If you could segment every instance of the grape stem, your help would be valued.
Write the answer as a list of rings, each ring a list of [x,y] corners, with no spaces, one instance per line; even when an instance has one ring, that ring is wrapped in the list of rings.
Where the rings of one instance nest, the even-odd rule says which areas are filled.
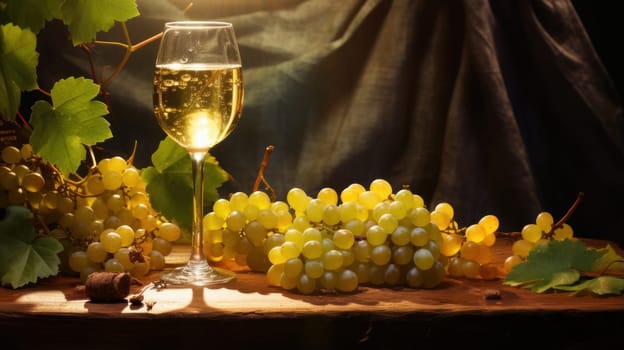
[[[254,184],[253,189],[254,192],[258,190],[260,183],[262,183],[265,185],[265,189],[269,191],[272,201],[276,201],[276,195],[275,191],[266,180],[264,176],[264,172],[268,164],[271,155],[274,149],[274,145],[270,145],[265,148],[265,152]]]
[[[554,224],[552,226],[550,232],[547,233],[548,238],[554,234],[555,230],[563,226],[564,223],[568,220],[579,205],[584,195],[584,193],[583,192],[579,192],[576,199],[563,217],[558,221]]]

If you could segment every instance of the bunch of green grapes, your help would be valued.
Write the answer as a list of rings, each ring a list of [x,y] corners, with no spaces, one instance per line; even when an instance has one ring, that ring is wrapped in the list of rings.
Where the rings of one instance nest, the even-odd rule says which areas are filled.
[[[119,156],[102,159],[90,169],[85,177],[78,180],[71,180],[63,177],[44,164],[38,156],[33,154],[31,145],[25,144],[19,149],[13,145],[2,148],[0,168],[0,207],[11,205],[23,205],[31,210],[42,232],[58,239],[63,243],[65,250],[62,256],[62,269],[66,272],[79,274],[83,282],[93,271],[125,271],[137,276],[143,276],[151,270],[163,269],[166,257],[171,252],[172,244],[181,234],[179,226],[162,218],[152,207],[138,169]]]
[[[545,243],[551,240],[558,240],[571,239],[574,235],[573,228],[565,222],[560,224],[555,223],[554,219],[551,213],[544,211],[536,215],[535,223],[526,224],[522,229],[520,233],[520,238],[513,243],[512,248],[512,254],[507,257],[503,265],[503,271],[506,273],[510,272],[514,267],[525,260],[529,254],[537,245]]]
[[[367,188],[354,182],[340,192],[328,187],[322,189],[313,197],[300,188],[290,188],[284,201],[271,201],[266,193],[257,190],[249,195],[238,191],[228,199],[218,199],[213,206],[213,210],[204,217],[205,249],[207,256],[214,261],[229,259],[254,271],[265,272],[270,285],[307,294],[324,291],[354,292],[361,285],[384,286],[406,286],[414,288],[432,288],[440,284],[446,275],[445,258],[440,252],[442,236],[421,196],[404,188],[394,193],[390,184],[384,179],[374,179]]]
[[[495,215],[489,214],[482,217],[478,222],[461,229],[453,218],[454,212],[450,204],[444,202],[437,205],[432,213],[441,231],[442,237],[441,253],[449,258],[447,268],[448,275],[457,278],[473,278],[493,279],[498,277],[498,268],[492,262],[493,257],[491,247],[496,243],[496,232],[499,226],[499,220]]]

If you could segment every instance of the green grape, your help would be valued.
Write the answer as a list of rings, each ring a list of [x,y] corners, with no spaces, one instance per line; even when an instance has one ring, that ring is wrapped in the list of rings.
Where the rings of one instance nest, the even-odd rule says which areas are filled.
[[[555,229],[553,238],[557,240],[571,239],[573,236],[573,231],[572,227],[568,224],[564,222],[562,226]]]
[[[480,264],[475,261],[467,259],[463,259],[462,262],[462,266],[463,276],[473,279],[477,278],[479,276]]]
[[[392,260],[395,264],[400,265],[406,265],[412,262],[414,250],[413,246],[407,245],[402,245],[404,246],[399,246],[395,248],[392,252]]]
[[[521,233],[523,239],[529,242],[534,243],[535,243],[542,238],[542,231],[540,227],[536,224],[527,224],[522,228]]]
[[[301,274],[297,280],[296,287],[299,292],[303,294],[311,294],[315,292],[317,288],[317,283],[315,279],[311,278],[305,274]]]
[[[437,286],[444,280],[446,273],[444,267],[440,261],[436,261],[432,267],[428,270],[422,271],[423,275],[423,283],[422,287],[428,289],[433,288]]]
[[[305,242],[302,249],[302,254],[305,258],[310,259],[315,259],[320,258],[323,254],[323,248],[321,242],[317,240],[308,240],[310,241],[305,241]]]
[[[420,248],[415,251],[413,255],[413,261],[416,267],[417,267],[422,271],[427,270],[431,268],[435,262],[435,259],[432,253],[428,249],[424,248]]]
[[[291,241],[286,241],[282,243],[281,248],[281,252],[282,256],[286,259],[290,259],[298,257],[301,253],[303,245],[300,246],[296,243]]]
[[[288,290],[292,290],[296,288],[297,288],[297,284],[299,280],[300,279],[292,279],[288,278],[284,273],[281,275],[280,284],[281,288]]]
[[[264,251],[266,255],[272,249],[275,247],[279,247],[281,252],[281,247],[285,241],[284,235],[280,233],[274,233],[269,235],[268,235],[262,244],[263,244],[263,251]]]
[[[150,264],[148,260],[138,262],[134,262],[134,266],[131,268],[130,273],[133,276],[138,277],[142,277],[146,275],[147,275],[150,270]]]
[[[287,194],[287,203],[297,212],[303,212],[305,211],[309,201],[311,200],[307,195],[303,189],[297,188],[291,188]]]
[[[402,276],[401,277],[401,272],[398,266],[394,264],[391,263],[386,266],[385,265],[384,276],[384,283],[389,286],[395,286],[400,284]]]
[[[148,214],[149,216],[150,210],[149,206],[143,203],[139,203],[131,207],[131,213],[133,217],[140,220],[146,218]]]
[[[464,259],[460,257],[453,257],[449,259],[449,263],[447,267],[447,269],[448,273],[451,277],[458,278],[464,277],[463,272],[463,267]]]
[[[120,172],[112,171],[105,173],[102,176],[102,184],[106,190],[114,190],[118,189],[122,186],[123,182],[123,180],[122,176]]]
[[[115,193],[115,194],[110,195],[106,201],[107,206],[109,210],[113,213],[117,213],[118,212],[123,208],[125,207],[125,202],[123,196],[119,194]]]
[[[282,255],[282,252],[281,247],[272,247],[267,254],[269,260],[273,265],[282,264],[286,262],[286,258]]]
[[[156,250],[152,250],[149,254],[150,260],[149,258],[150,264],[150,269],[155,270],[162,270],[165,266],[165,258],[164,254],[160,251]]]
[[[157,235],[171,242],[173,242],[179,239],[181,235],[181,231],[179,226],[177,224],[169,222],[162,222],[158,227]]]
[[[27,143],[25,144],[23,144],[20,149],[20,153],[22,157],[23,160],[27,161],[31,159],[34,155],[33,149],[31,144]]]
[[[357,214],[358,212],[356,202],[345,202],[347,203],[343,203],[338,206],[340,214],[340,222],[341,220],[344,224],[345,223],[357,218]]]
[[[244,232],[252,245],[258,247],[262,245],[262,243],[266,237],[267,233],[267,229],[257,221],[249,221],[245,226]]]
[[[422,207],[415,207],[408,213],[408,217],[410,218],[411,223],[415,226],[426,226],[430,221],[430,213],[426,208]]]
[[[351,292],[355,291],[358,287],[359,283],[358,276],[355,272],[349,269],[343,269],[339,274],[336,281],[335,287],[338,291],[345,292]]]
[[[480,224],[484,229],[487,235],[488,234],[492,234],[496,232],[498,230],[499,226],[499,221],[497,217],[494,215],[491,214],[483,216],[479,221],[478,224]]]
[[[275,228],[277,225],[277,216],[268,208],[265,209],[260,209],[258,213],[257,221],[264,227],[268,230]],[[246,218],[243,213],[237,211],[233,211],[228,218],[228,227],[232,228],[230,224],[229,218],[231,217],[233,213],[240,213],[240,218],[242,221],[241,229],[245,222]],[[235,229],[235,227],[234,230],[239,231]]]
[[[214,212],[210,212],[205,215],[203,219],[202,218],[203,227],[208,230],[217,230],[222,228],[225,223],[225,220]]]
[[[311,199],[308,203],[306,207],[305,214],[310,222],[314,222],[317,223],[322,221],[323,217],[323,211],[325,207],[324,203],[318,199]]]
[[[326,224],[332,226],[338,224],[340,221],[340,211],[339,207],[334,204],[326,204],[322,212],[322,221]]]
[[[356,262],[353,267],[353,270],[356,274],[358,278],[358,284],[365,284],[369,282],[369,265],[368,263],[360,262]]]
[[[355,241],[354,233],[347,229],[339,229],[334,232],[333,237],[333,241],[336,247],[340,249],[351,249]]]
[[[270,207],[271,200],[267,193],[262,191],[255,191],[249,195],[248,201],[249,205],[253,205],[257,207],[261,210],[264,209],[269,209]]]
[[[21,187],[25,190],[33,193],[38,192],[42,190],[45,184],[45,180],[42,175],[36,172],[31,172],[23,176],[21,183]]]
[[[225,229],[223,230],[222,231],[222,243],[227,247],[235,247],[238,243],[241,237],[239,233],[240,232],[233,231],[229,229]]]
[[[115,156],[110,158],[110,162],[108,168],[109,172],[114,172],[121,173],[127,167],[127,163],[125,159],[119,156]]]
[[[166,256],[170,254],[172,250],[173,246],[171,242],[161,237],[157,237],[152,240],[152,251],[159,251],[162,255]]]
[[[321,277],[319,279],[320,285],[324,288],[330,290],[334,290],[336,287],[338,276],[337,276],[335,271],[325,271]]]
[[[366,232],[366,240],[373,246],[377,246],[385,243],[386,239],[387,239],[388,235],[385,231],[381,226],[375,224],[375,225],[370,226]]]
[[[462,258],[476,261],[478,259],[480,252],[479,244],[472,241],[466,241],[461,247],[460,251]]]
[[[519,264],[523,262],[523,260],[520,256],[516,255],[509,255],[505,260],[503,266],[503,270],[505,274],[511,272],[514,267]]]
[[[454,256],[458,252],[459,252],[462,246],[462,238],[460,235],[453,233],[448,234],[444,233],[442,235],[442,241],[440,245],[440,253],[447,257]]]
[[[385,282],[384,276],[385,272],[385,268],[382,266],[373,263],[369,265],[369,269],[368,273],[369,283],[373,285],[380,286],[384,284]]]
[[[398,226],[398,221],[396,217],[394,217],[394,215],[390,213],[386,213],[382,215],[381,215],[378,221],[378,225],[383,229],[386,234],[391,234]]]
[[[407,214],[407,210],[406,206],[403,202],[396,200],[389,204],[388,212],[394,216],[397,220],[400,220],[404,218]]]
[[[109,272],[124,272],[125,270],[123,266],[120,261],[114,258],[109,258],[104,264],[104,271]]]
[[[107,256],[107,252],[104,246],[101,242],[91,242],[87,247],[87,255],[90,261],[96,263],[100,263],[105,261]]]
[[[309,227],[304,230],[302,234],[303,241],[305,242],[313,240],[321,242],[323,237],[321,233],[318,229],[313,227]]]
[[[316,198],[320,200],[322,202],[328,205],[337,205],[338,201],[338,195],[336,191],[332,188],[330,187],[325,187],[320,190],[319,191]]]
[[[365,191],[361,193],[360,193],[358,197],[357,201],[361,204],[367,209],[369,210],[373,210],[376,205],[380,202],[382,201],[382,197],[380,197],[378,193],[370,191]]]
[[[243,212],[232,210],[228,215],[225,221],[227,226],[230,230],[236,231],[240,231],[245,227],[247,219],[246,218]],[[258,221],[262,226],[266,228],[267,227],[263,225]]]
[[[408,189],[400,189],[395,195],[395,201],[401,202],[404,205],[406,212],[410,210],[415,207],[414,197],[413,193]]]
[[[246,193],[238,191],[232,194],[229,199],[229,206],[230,210],[237,210],[243,212],[244,212],[245,208],[249,205],[249,197]]]
[[[99,237],[105,251],[109,253],[114,253],[122,247],[122,239],[120,235],[115,231],[104,231]]]
[[[226,219],[232,210],[229,201],[225,199],[221,198],[216,200],[213,204],[213,211],[218,217],[223,219],[224,220]]]
[[[305,274],[312,278],[317,279],[321,277],[324,272],[324,267],[322,261],[321,261],[317,259],[307,259],[304,264],[304,268]]]
[[[373,263],[380,266],[384,266],[388,264],[392,257],[392,252],[388,245],[379,245],[373,247],[371,251],[370,258]]]
[[[366,228],[364,222],[363,222],[358,219],[352,219],[348,221],[343,223],[343,228],[348,230],[352,232],[356,237],[361,237],[365,234],[365,230]]]
[[[22,159],[22,155],[20,149],[14,146],[7,146],[3,148],[1,153],[1,157],[4,162],[8,164],[14,164],[19,163]]]
[[[424,276],[422,272],[416,267],[415,266],[410,268],[407,272],[405,277],[406,283],[409,287],[414,288],[419,288],[423,286],[424,282]]]
[[[292,259],[288,259],[283,263],[284,265],[284,274],[290,279],[295,279],[297,278],[303,273],[304,269],[304,264],[302,260],[298,258],[290,258]]]
[[[433,209],[435,210],[430,212],[430,221],[436,224],[437,226],[440,230],[444,230],[448,228],[452,219],[450,216],[448,216],[447,212]]]
[[[374,179],[370,184],[369,186],[369,190],[374,193],[381,199],[385,199],[389,197],[393,192],[393,190],[391,184],[387,181],[383,179]]]
[[[357,202],[360,194],[365,191],[365,189],[361,184],[353,183],[355,184],[351,184],[342,190],[340,194],[340,199],[342,203],[353,202]]]
[[[274,286],[280,287],[281,285],[282,276],[284,275],[284,264],[275,264],[270,266],[266,274],[269,285]]]
[[[69,266],[72,271],[80,273],[81,272],[89,265],[89,260],[86,252],[84,251],[75,251],[69,256],[68,263]]]
[[[125,271],[126,270],[130,270],[133,266],[133,262],[130,261],[130,249],[125,247],[121,247],[118,251],[114,253],[113,257],[119,261],[123,266]]]
[[[369,262],[370,260],[371,253],[372,249],[371,245],[365,240],[357,240],[353,246],[353,250],[356,260],[362,262]]]
[[[391,240],[394,245],[399,246],[403,246],[408,244],[411,240],[410,230],[406,227],[401,225],[402,226],[397,226],[393,232],[391,234]]]
[[[134,167],[128,167],[121,172],[122,181],[123,185],[130,187],[134,187],[136,186],[142,181],[140,176],[140,172]]]
[[[472,224],[466,229],[465,236],[468,241],[476,242],[477,243],[482,242],[486,235],[486,232],[482,226],[478,224]]]
[[[429,241],[422,247],[430,251],[436,261],[437,260],[440,258],[440,249],[438,243],[432,240]]]
[[[389,205],[390,205],[388,201],[380,201],[382,202],[378,202],[372,210],[371,215],[372,220],[376,222],[378,222],[380,217],[384,214],[388,213],[389,211]]]
[[[326,271],[332,271],[337,270],[343,266],[344,259],[340,251],[332,249],[324,253],[321,258],[323,266]]]
[[[411,243],[415,246],[420,247],[424,246],[429,240],[429,233],[422,227],[417,226],[413,228],[410,232],[410,239]]]
[[[18,188],[19,186],[19,180],[18,176],[15,172],[11,171],[10,172],[6,172],[1,175],[0,176],[0,184],[2,188],[8,191],[14,190]]]
[[[292,227],[302,232],[306,229],[310,227],[311,227],[311,225],[307,217],[305,216],[298,216],[293,219]]]

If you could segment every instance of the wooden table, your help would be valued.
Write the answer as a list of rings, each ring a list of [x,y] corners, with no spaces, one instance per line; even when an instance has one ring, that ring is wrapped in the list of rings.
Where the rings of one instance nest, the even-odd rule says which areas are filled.
[[[278,347],[327,349],[341,347],[350,348],[420,348],[428,346],[445,349],[451,346],[462,346],[471,348],[528,346],[541,348],[552,345],[554,349],[589,348],[604,345],[624,346],[624,296],[572,296],[566,293],[535,294],[525,289],[503,286],[500,280],[489,281],[448,279],[436,289],[384,288],[362,286],[355,294],[302,295],[267,285],[265,275],[239,269],[236,280],[228,284],[207,288],[171,287],[145,292],[145,300],[156,302],[150,310],[145,306],[135,307],[127,303],[94,303],[89,301],[76,278],[56,277],[41,281],[37,286],[15,290],[0,288],[0,349],[49,349],[53,348],[106,349],[164,349],[168,347],[185,348],[197,344],[203,349],[210,349],[215,345],[233,348],[261,349]],[[170,264],[180,264],[188,258],[186,247],[178,247],[168,258]],[[496,258],[500,262],[510,251],[509,242],[498,240],[495,251]],[[486,300],[484,294],[487,289],[498,289],[501,293],[501,300]],[[153,272],[145,281],[157,280],[158,274]],[[135,286],[131,292],[136,293],[141,286]]]

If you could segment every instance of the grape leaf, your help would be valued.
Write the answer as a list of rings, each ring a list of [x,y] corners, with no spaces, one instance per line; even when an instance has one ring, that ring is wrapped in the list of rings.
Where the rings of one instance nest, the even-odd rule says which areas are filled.
[[[81,161],[85,159],[86,151],[83,145],[93,145],[112,137],[108,121],[102,117],[108,113],[106,105],[99,101],[91,100],[99,94],[99,86],[89,79],[69,77],[71,78],[57,81],[51,91],[53,105],[43,100],[37,102],[32,106],[31,122],[33,129],[30,140],[34,150],[40,154],[44,160],[56,165],[65,175],[77,171]]]
[[[620,295],[624,289],[624,279],[611,276],[599,276],[599,277],[588,279],[574,285],[564,286],[560,286],[554,287],[557,289],[572,292],[572,296],[585,291],[600,295],[604,295],[611,294]]]
[[[592,271],[595,263],[602,255],[603,253],[595,249],[587,247],[582,241],[566,239],[562,241],[553,240],[543,245],[535,247],[524,262],[516,266],[505,277],[503,284],[528,288],[535,292],[541,293],[552,288],[567,285],[571,285],[579,281],[581,271]]]
[[[624,272],[624,257],[618,255],[614,249],[609,245],[605,247],[598,250],[604,254],[596,261],[593,270],[597,272],[610,271],[620,271]]]
[[[93,41],[96,37],[97,32],[101,31],[106,32],[114,25],[116,21],[123,22],[139,15],[135,0],[74,0],[65,2],[62,7],[62,17],[63,22],[68,28],[74,45]]]
[[[20,206],[9,206],[6,210],[6,216],[0,223],[0,274],[2,286],[9,285],[15,289],[30,283],[35,283],[39,279],[55,275],[59,272],[60,259],[58,255],[63,249],[62,245],[57,239],[46,236],[37,236],[30,216],[30,212],[27,208]]]
[[[20,104],[21,92],[31,90],[37,88],[37,74],[36,70],[39,56],[36,50],[36,37],[34,33],[28,29],[23,29],[12,24],[0,25],[0,114],[7,120],[14,121]]]
[[[30,28],[34,33],[38,33],[45,25],[47,21],[61,17],[61,6],[66,0],[4,0],[6,6],[0,14],[0,22],[5,23],[10,22],[23,28]]]
[[[152,166],[142,169],[141,176],[146,184],[152,206],[170,220],[174,220],[185,229],[190,230],[192,223],[192,171],[189,153],[167,136],[159,145],[158,149],[152,155]],[[219,165],[216,159],[209,154],[206,158],[204,169],[204,204],[213,203],[218,197],[217,189],[229,178],[227,173]]]

